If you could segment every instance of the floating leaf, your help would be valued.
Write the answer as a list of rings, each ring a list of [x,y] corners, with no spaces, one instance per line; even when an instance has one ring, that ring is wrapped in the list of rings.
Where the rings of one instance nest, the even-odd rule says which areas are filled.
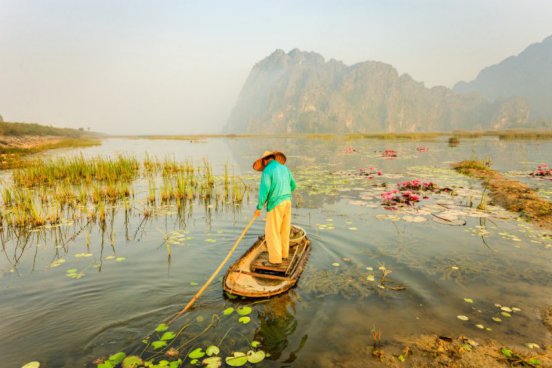
[[[236,299],[239,297],[233,294],[231,294],[227,292],[225,292],[225,294],[229,299],[234,300],[232,299]]]
[[[251,313],[252,312],[252,308],[248,306],[242,306],[244,307],[240,307],[237,309],[237,313],[242,316],[245,316]]]
[[[198,359],[192,359],[190,362],[190,364],[195,365],[197,365],[198,361],[199,363]]]
[[[163,334],[161,338],[161,341],[166,341],[174,339],[174,337],[177,335],[174,332],[170,331],[168,331]]]
[[[197,348],[188,354],[188,356],[189,358],[194,359],[199,359],[204,357],[206,353],[204,352],[202,348]]]
[[[526,343],[525,345],[530,349],[539,349],[541,348],[538,344],[534,343]]]
[[[23,368],[39,368],[40,366],[40,362],[36,361],[31,361],[33,362],[26,363],[26,364],[21,367]]]
[[[196,282],[192,282],[194,281],[190,282],[190,285],[192,286],[196,286],[200,285]]]
[[[502,307],[501,306],[501,310],[505,312],[510,313],[512,312],[512,309],[508,307],[504,307],[506,306]]]
[[[230,366],[237,367],[245,365],[248,361],[248,359],[247,355],[241,352],[235,352],[234,351],[233,356],[227,357],[225,359],[226,364]]]
[[[181,358],[176,361],[171,361],[169,365],[169,368],[179,368],[181,366],[182,362]]]
[[[126,258],[124,257],[117,257],[116,260],[117,262],[121,262],[126,260]]]
[[[247,358],[248,362],[255,364],[260,362],[264,360],[265,356],[265,355],[264,351],[260,350],[258,351],[254,351],[250,350],[247,354]]]
[[[167,342],[165,341],[154,341],[152,344],[153,349],[158,349],[167,346]]]
[[[227,308],[223,311],[223,315],[229,315],[233,313],[234,312],[234,308],[230,307],[228,308]]]
[[[143,360],[140,357],[135,355],[132,355],[125,358],[122,363],[122,368],[137,368],[144,364]]]
[[[464,298],[464,301],[467,303],[471,303],[469,304],[473,303],[473,299],[469,298]]]
[[[97,365],[97,368],[114,368],[113,364],[108,360],[103,363]]]
[[[463,315],[459,315],[456,317],[460,320],[465,321],[469,320],[469,317]]]
[[[163,323],[162,323],[158,325],[155,330],[157,332],[161,332],[165,331],[170,327],[167,324]]]
[[[480,329],[484,329],[485,327],[481,324],[476,324],[475,326]]]
[[[368,281],[375,281],[375,276],[373,275],[368,275],[367,278]]]
[[[502,354],[507,358],[511,358],[512,356],[512,352],[511,350],[506,348],[502,348],[501,351]]]
[[[107,260],[111,260],[115,259],[115,256],[113,255],[108,255],[110,256],[106,256],[105,259]]]
[[[207,358],[202,361],[202,364],[206,366],[206,368],[218,368],[222,366],[222,358],[220,357],[209,357],[211,358]]]
[[[212,345],[210,346],[208,346],[205,351],[207,356],[210,356],[217,355],[220,353],[220,349],[216,346]]]
[[[109,361],[115,366],[122,362],[125,358],[126,357],[126,353],[122,352],[117,352],[119,353],[114,354],[109,357]]]
[[[502,315],[506,317],[511,317],[511,314],[507,312],[501,312],[501,316]]]
[[[242,317],[241,316],[238,320],[238,322],[239,322],[243,324],[248,324],[250,321],[251,320],[250,317],[246,316]]]
[[[522,309],[515,307],[513,307],[511,308],[513,312],[520,312],[521,310]]]
[[[66,262],[65,259],[61,258],[60,259],[54,260],[50,265],[51,268],[59,267],[61,265]]]
[[[502,319],[498,317],[492,317],[492,320],[498,323],[502,322]]]
[[[341,265],[339,263],[335,262],[331,264],[333,265],[331,266],[338,267]]]
[[[256,348],[260,346],[262,344],[258,341],[255,340],[251,342],[251,346],[254,348]]]
[[[533,365],[539,365],[542,363],[536,358],[530,358],[528,362]]]

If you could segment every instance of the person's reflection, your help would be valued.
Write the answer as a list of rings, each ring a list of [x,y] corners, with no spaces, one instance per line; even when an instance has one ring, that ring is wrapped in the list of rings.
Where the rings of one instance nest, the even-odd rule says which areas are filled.
[[[298,298],[294,290],[290,290],[287,294],[272,298],[269,302],[260,304],[261,308],[259,314],[260,327],[255,333],[255,340],[261,341],[264,351],[270,353],[270,360],[278,360],[288,345],[288,337],[294,333],[297,327],[296,312],[296,302]],[[294,351],[286,361],[287,363],[290,359],[295,360],[295,354],[298,353]],[[300,344],[301,348],[306,340],[306,339],[305,335]]]

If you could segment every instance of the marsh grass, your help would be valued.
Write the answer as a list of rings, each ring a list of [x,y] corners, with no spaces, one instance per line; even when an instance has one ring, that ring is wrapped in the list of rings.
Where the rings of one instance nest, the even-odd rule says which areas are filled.
[[[468,160],[457,163],[453,165],[454,169],[462,174],[477,178],[483,181],[484,186],[489,190],[492,200],[510,211],[518,213],[526,219],[548,229],[552,229],[552,203],[542,198],[532,189],[521,182],[508,179],[498,172],[490,168],[488,162],[473,160]]]
[[[109,217],[108,208],[124,207],[128,209],[140,205],[144,206],[140,212],[144,218],[149,218],[168,206],[177,206],[177,216],[183,219],[187,217],[186,212],[192,211],[194,202],[199,201],[204,204],[206,209],[214,208],[218,210],[229,204],[239,205],[248,197],[252,186],[238,176],[229,174],[228,163],[224,169],[224,175],[216,176],[210,162],[206,159],[196,166],[192,161],[178,162],[172,158],[160,159],[147,155],[141,163],[133,157],[121,155],[113,158],[97,157],[87,158],[82,155],[78,157],[37,160],[33,166],[17,169],[12,174],[12,180],[2,183],[0,215],[1,224],[20,229],[30,229],[58,225],[62,220],[80,223],[87,221],[97,223],[104,227]],[[134,186],[136,181],[147,181],[147,189],[136,196]]]

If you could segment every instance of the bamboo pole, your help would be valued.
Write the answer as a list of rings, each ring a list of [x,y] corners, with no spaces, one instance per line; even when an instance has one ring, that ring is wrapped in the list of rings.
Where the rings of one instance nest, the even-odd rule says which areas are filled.
[[[214,279],[229,259],[245,235],[256,219],[258,217],[254,215],[250,222],[245,228],[231,249],[227,255],[210,277],[207,281],[188,303],[184,308],[173,317],[169,319],[166,323],[169,324],[173,322],[187,311],[197,300]]]

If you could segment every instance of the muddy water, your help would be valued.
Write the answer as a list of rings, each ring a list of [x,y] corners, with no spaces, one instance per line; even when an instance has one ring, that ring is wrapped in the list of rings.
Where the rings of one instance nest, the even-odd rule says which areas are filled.
[[[492,160],[494,169],[508,173],[540,190],[545,198],[551,190],[552,182],[524,175],[550,158],[552,142],[532,141],[501,142],[493,138],[462,141],[458,147],[449,147],[445,141],[425,142],[363,140],[251,139],[211,139],[204,142],[108,139],[101,146],[78,150],[51,151],[50,156],[83,154],[87,156],[121,154],[169,156],[179,160],[208,158],[219,175],[226,163],[254,184],[259,176],[249,170],[252,162],[264,149],[284,150],[298,183],[293,222],[306,229],[314,244],[309,263],[297,288],[283,296],[252,305],[251,323],[238,324],[238,315],[222,316],[223,309],[252,303],[248,300],[230,299],[223,294],[220,282],[215,282],[188,315],[174,326],[189,325],[175,341],[184,355],[195,347],[220,346],[223,357],[234,351],[248,351],[252,340],[260,341],[262,350],[271,354],[260,364],[264,366],[331,366],[365,354],[374,328],[382,332],[384,346],[391,352],[400,352],[402,338],[423,333],[495,339],[515,347],[532,342],[544,346],[552,341],[540,318],[540,308],[552,304],[552,240],[548,234],[489,204],[484,212],[474,209],[481,201],[482,189],[477,181],[458,175],[449,169],[450,162],[474,158]],[[107,227],[69,225],[33,233],[26,239],[16,239],[3,232],[0,262],[0,330],[5,338],[0,346],[3,367],[16,367],[35,359],[47,367],[90,365],[96,357],[122,351],[139,354],[145,346],[141,341],[163,320],[180,309],[189,300],[222,259],[253,213],[256,196],[238,206],[232,205],[217,210],[198,204],[179,217],[175,208],[165,208],[145,222],[140,212],[148,185],[139,179],[135,184],[135,211],[126,216],[122,208],[113,208]],[[411,207],[388,210],[381,206],[381,193],[396,186],[397,182],[416,178],[432,181],[455,192],[427,193],[428,198]],[[235,260],[264,229],[261,221],[255,223],[234,256]],[[180,234],[183,244],[172,244],[169,258],[164,238],[168,234]],[[390,160],[380,156],[383,149],[395,149],[399,156]],[[436,216],[466,224],[458,227],[435,221]],[[76,269],[84,275],[77,279],[67,277],[67,269]],[[374,175],[359,175],[361,167]],[[391,271],[381,284],[383,270]],[[428,147],[427,153],[416,150],[420,146]]]

